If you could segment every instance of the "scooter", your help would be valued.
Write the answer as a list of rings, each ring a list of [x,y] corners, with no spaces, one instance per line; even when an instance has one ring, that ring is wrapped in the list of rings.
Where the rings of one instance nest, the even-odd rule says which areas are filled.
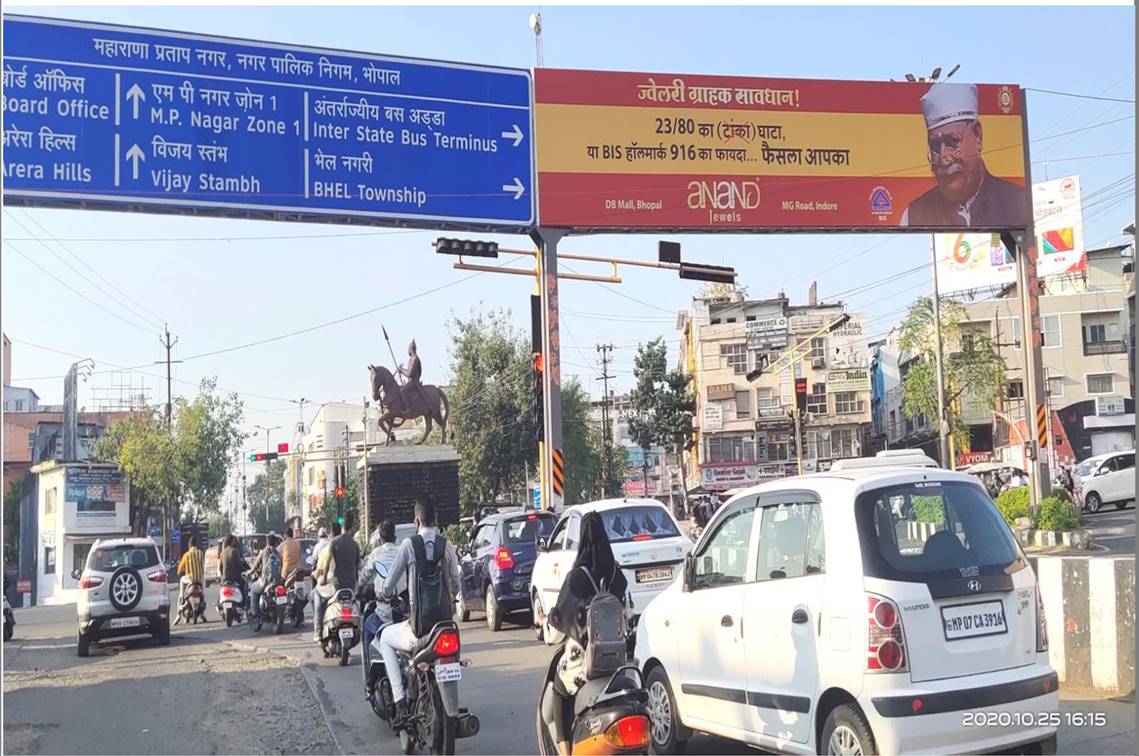
[[[463,666],[468,666],[469,662],[460,658],[460,641],[458,624],[452,621],[437,623],[430,634],[418,642],[411,653],[399,652],[400,665],[408,706],[408,718],[397,727],[393,724],[395,716],[395,702],[380,650],[380,640],[384,629],[395,622],[402,621],[406,613],[400,602],[392,604],[391,621],[381,624],[370,644],[365,665],[365,690],[375,714],[390,725],[399,738],[402,752],[409,755],[419,749],[429,749],[432,754],[455,754],[455,739],[473,737],[480,731],[479,717],[458,706],[458,684]],[[384,602],[369,602],[374,611],[368,618],[383,618]],[[381,578],[386,578],[387,572],[385,565],[376,563],[373,567]]]
[[[340,666],[347,666],[351,648],[361,641],[360,616],[355,604],[355,593],[349,589],[340,589],[324,608],[321,633],[321,646],[325,658],[338,657]]]
[[[241,583],[234,581],[224,581],[219,590],[219,601],[216,608],[219,614],[224,620],[227,627],[232,626],[235,622],[239,623],[243,620],[241,613],[244,600]]]
[[[635,665],[627,665],[619,668],[608,677],[587,681],[577,692],[572,703],[574,715],[570,737],[571,753],[576,754],[648,754],[651,740],[651,726],[647,704],[648,698],[642,674]],[[553,689],[553,683],[565,646],[552,657],[539,692],[536,719],[538,753],[544,756],[555,756],[559,754],[552,715],[562,703]]]
[[[295,628],[299,628],[303,625],[305,608],[309,600],[309,594],[307,590],[307,573],[299,569],[292,572],[285,581],[288,615],[291,619]]]
[[[197,582],[189,584],[186,588],[179,610],[183,622],[187,624],[197,624],[200,618],[204,623],[206,604],[202,584]]]
[[[6,595],[3,596],[3,640],[6,642],[11,640],[13,636],[15,622],[13,613],[10,604]]]
[[[274,626],[276,634],[280,634],[283,630],[286,617],[288,600],[284,585],[279,583],[273,586],[268,586],[260,595],[259,606],[250,608],[247,619],[249,625],[254,632],[259,632],[263,624],[270,624]]]

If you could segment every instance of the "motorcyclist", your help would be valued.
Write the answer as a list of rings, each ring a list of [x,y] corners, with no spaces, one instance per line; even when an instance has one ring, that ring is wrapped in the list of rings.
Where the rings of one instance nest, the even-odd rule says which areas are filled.
[[[285,529],[284,539],[278,547],[278,552],[281,558],[281,573],[283,578],[290,576],[293,572],[302,566],[301,557],[301,546],[299,541],[294,538],[294,533],[293,528],[289,527]]]
[[[614,556],[602,518],[596,511],[583,515],[581,523],[581,539],[574,565],[563,584],[554,607],[546,620],[566,640],[559,652],[557,673],[551,684],[553,696],[548,695],[551,691],[547,688],[542,697],[543,715],[553,722],[557,744],[563,756],[570,753],[570,738],[574,718],[573,697],[586,681],[583,671],[584,649],[588,642],[588,634],[585,622],[587,609],[596,592],[595,586],[619,597],[628,615],[630,607],[627,597],[627,581]]]
[[[243,600],[242,604],[243,608],[248,608],[248,589],[244,574],[249,567],[244,558],[235,538],[232,534],[227,534],[222,541],[222,549],[219,561],[219,575],[222,582],[236,582],[241,588]]]
[[[388,626],[380,637],[380,647],[395,702],[396,712],[393,724],[398,727],[407,719],[408,711],[397,651],[411,652],[417,641],[409,620]],[[384,598],[391,599],[405,586],[416,585],[415,560],[413,540],[409,538],[401,544],[383,586]],[[426,559],[433,560],[439,534],[435,527],[436,517],[434,502],[424,494],[417,499],[414,508],[414,519],[418,536],[422,538]],[[444,540],[443,575],[448,595],[448,606],[452,606],[460,586],[460,572],[458,559],[453,544]]]
[[[343,589],[355,590],[360,566],[360,550],[355,540],[356,516],[354,512],[347,512],[344,517],[343,531],[332,539],[320,555],[316,569],[317,587],[314,591],[314,640],[319,643],[324,609],[329,599],[335,596],[336,591]]]
[[[376,540],[379,544],[366,556],[357,586],[357,594],[365,601],[381,598],[383,591],[383,582],[374,569],[376,563],[382,564],[390,571],[398,552],[395,542],[395,525],[389,520],[383,520],[376,529]],[[392,608],[385,602],[377,602],[374,613],[364,617],[362,651],[365,669],[369,669],[370,657],[370,645],[375,634],[382,625],[393,620]],[[372,680],[367,680],[366,693],[371,696]],[[406,589],[406,580],[401,580],[400,593],[404,593]]]
[[[177,573],[181,576],[178,605],[180,609],[185,598],[188,587],[195,583],[202,584],[204,580],[204,555],[197,545],[197,535],[195,531],[190,540],[190,546],[182,556],[176,568]],[[182,617],[180,610],[174,624],[180,624]]]
[[[268,583],[274,582],[270,574],[270,568],[271,560],[277,559],[279,564],[279,555],[276,550],[280,542],[280,538],[274,531],[267,536],[266,544],[251,567],[250,572],[256,578],[250,587],[250,611],[260,615],[260,596],[266,589],[274,587]]]

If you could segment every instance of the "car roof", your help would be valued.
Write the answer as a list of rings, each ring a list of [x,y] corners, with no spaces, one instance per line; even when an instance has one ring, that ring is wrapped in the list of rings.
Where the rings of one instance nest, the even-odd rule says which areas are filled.
[[[662,503],[654,499],[631,497],[617,499],[607,499],[576,504],[566,509],[565,511],[592,512],[604,512],[634,506],[653,506],[668,510]]]
[[[1092,462],[1101,462],[1121,454],[1134,454],[1136,450],[1132,449],[1130,450],[1120,450],[1108,452],[1090,457],[1077,464],[1082,464]]]
[[[143,547],[148,546],[157,547],[154,541],[149,538],[143,537],[129,537],[125,538],[100,539],[95,543],[95,547],[100,548],[114,548],[122,546],[137,547]]]
[[[881,488],[894,484],[903,484],[917,479],[949,482],[954,481],[963,482],[973,485],[979,485],[975,477],[965,473],[938,468],[897,466],[865,468],[831,472],[822,472],[784,478],[765,482],[749,488],[736,496],[733,500],[748,495],[805,489],[814,490],[835,485],[845,485],[851,489]]]

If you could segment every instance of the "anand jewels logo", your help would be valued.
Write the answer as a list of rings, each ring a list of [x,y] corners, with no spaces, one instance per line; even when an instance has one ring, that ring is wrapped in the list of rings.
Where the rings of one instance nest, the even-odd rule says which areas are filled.
[[[757,179],[744,181],[734,180],[702,181],[689,181],[688,186],[689,194],[687,200],[689,209],[707,211],[711,224],[729,224],[742,222],[741,210],[754,210],[760,207],[760,187]]]

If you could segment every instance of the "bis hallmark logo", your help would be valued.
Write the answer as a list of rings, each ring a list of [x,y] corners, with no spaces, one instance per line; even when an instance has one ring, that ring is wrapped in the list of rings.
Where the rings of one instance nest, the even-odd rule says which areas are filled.
[[[1006,115],[1012,112],[1014,103],[1014,99],[1011,87],[1006,85],[999,88],[998,93],[998,105],[1001,111]]]
[[[879,185],[872,190],[869,200],[870,208],[871,213],[879,218],[879,220],[884,220],[893,213],[893,206],[892,195],[886,187]]]

